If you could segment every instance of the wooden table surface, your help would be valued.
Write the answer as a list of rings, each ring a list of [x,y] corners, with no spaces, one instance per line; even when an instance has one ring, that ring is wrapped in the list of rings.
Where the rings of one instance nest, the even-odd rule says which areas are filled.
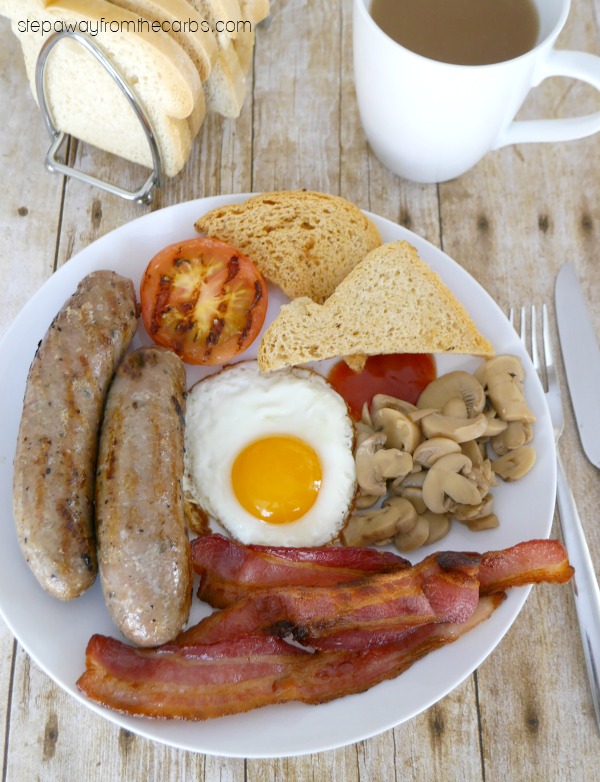
[[[271,22],[258,29],[250,96],[238,120],[208,119],[185,171],[161,190],[150,208],[132,205],[83,184],[45,172],[42,162],[49,141],[27,85],[20,49],[5,20],[0,18],[0,151],[2,182],[0,201],[0,336],[33,293],[70,257],[107,232],[148,211],[200,196],[303,187],[342,195],[361,206],[410,228],[447,252],[487,289],[503,309],[511,302],[552,302],[555,276],[562,263],[573,260],[591,305],[596,332],[600,333],[600,136],[569,143],[511,147],[491,154],[462,178],[440,185],[415,185],[390,174],[369,152],[357,114],[351,67],[351,0],[315,0],[309,5],[299,0],[274,0]],[[200,755],[164,747],[122,730],[74,701],[33,664],[6,627],[0,630],[0,736],[4,741],[2,780],[219,780],[263,782],[270,780],[447,780],[499,782],[510,780],[600,780],[600,738],[593,714],[570,588],[541,586],[534,589],[519,616],[497,649],[465,682],[423,714],[379,736],[333,751],[279,760],[244,760]],[[571,408],[566,404],[566,427],[561,449],[595,562],[600,566],[600,484],[598,471],[586,461],[578,440]],[[600,109],[597,93],[580,83],[554,79],[535,89],[522,111],[522,117],[566,116]],[[600,7],[597,0],[576,0],[559,46],[600,53]],[[81,145],[71,144],[70,154],[77,166],[131,185],[146,177],[141,170]]]

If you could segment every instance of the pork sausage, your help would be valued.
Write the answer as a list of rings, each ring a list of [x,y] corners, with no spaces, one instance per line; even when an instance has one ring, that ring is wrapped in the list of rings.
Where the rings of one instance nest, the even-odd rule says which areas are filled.
[[[181,359],[170,350],[155,346],[142,348],[127,355],[119,367],[108,394],[100,438],[96,490],[96,522],[100,578],[108,609],[116,625],[129,640],[142,646],[154,646],[170,641],[181,631],[189,616],[192,588],[191,554],[186,528],[182,487],[184,464],[185,371]]]
[[[97,271],[86,276],[56,316],[38,347],[28,375],[14,463],[13,492],[13,510],[20,547],[29,566],[44,589],[57,598],[69,600],[81,595],[94,581],[97,571],[93,513],[95,468],[99,429],[104,402],[110,381],[135,332],[137,324],[137,305],[132,281],[110,271]]]

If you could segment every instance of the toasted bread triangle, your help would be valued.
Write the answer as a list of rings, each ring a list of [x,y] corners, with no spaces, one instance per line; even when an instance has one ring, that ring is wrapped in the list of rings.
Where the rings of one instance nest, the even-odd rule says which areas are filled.
[[[480,333],[464,307],[436,274],[420,258],[415,249],[406,240],[382,245],[372,251],[350,272],[324,304],[320,305],[306,297],[299,298],[284,306],[264,335],[259,347],[258,360],[261,371],[271,371],[312,361],[359,354],[372,355],[391,353],[449,353],[488,356],[494,354],[494,347]]]

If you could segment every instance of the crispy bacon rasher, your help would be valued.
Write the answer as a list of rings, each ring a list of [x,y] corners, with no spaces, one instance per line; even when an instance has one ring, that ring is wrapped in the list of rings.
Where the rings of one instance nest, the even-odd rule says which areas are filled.
[[[445,623],[425,625],[414,628],[400,641],[357,653],[343,650],[312,653],[273,636],[247,637],[209,645],[167,645],[154,649],[138,649],[106,636],[96,635],[89,642],[86,654],[86,670],[77,683],[78,687],[96,702],[129,715],[198,720],[240,713],[266,705],[294,701],[316,704],[365,690],[384,680],[396,677],[424,655],[455,640],[488,617],[505,597],[500,593],[481,599],[467,622],[456,624]]]
[[[333,585],[260,588],[178,636],[172,643],[153,649],[138,649],[98,634],[89,641],[86,656],[86,670],[77,683],[81,690],[98,703],[132,715],[199,720],[247,711],[260,706],[294,700],[315,704],[368,689],[376,683],[396,676],[429,652],[451,642],[488,617],[505,596],[504,587],[545,581],[565,584],[574,572],[559,541],[529,541],[505,550],[483,554],[444,552],[433,555],[414,566],[376,569],[353,581]],[[290,633],[306,646],[288,642],[283,636]],[[340,568],[333,558],[321,568]],[[303,554],[291,554],[289,562],[302,561]],[[273,551],[260,551],[259,556],[273,557]],[[275,555],[284,561],[287,555],[280,551]]]
[[[480,557],[458,553],[432,554],[416,566],[389,572],[377,572],[365,575],[359,580],[331,586],[300,586],[253,590],[249,596],[236,602],[190,629],[180,637],[182,643],[213,643],[246,635],[261,633],[284,636],[291,633],[297,641],[317,646],[317,639],[334,631],[353,629],[363,629],[373,632],[380,630],[399,630],[434,622],[465,622],[476,607],[479,597],[479,583],[476,577]]]
[[[240,599],[247,597],[250,592],[266,586],[273,588],[292,586],[328,586],[356,580],[371,572],[389,572],[410,567],[409,561],[393,553],[368,548],[342,547],[295,548],[291,547],[246,546],[218,534],[195,538],[192,543],[192,559],[193,567],[200,577],[199,598],[217,608],[223,608]]]

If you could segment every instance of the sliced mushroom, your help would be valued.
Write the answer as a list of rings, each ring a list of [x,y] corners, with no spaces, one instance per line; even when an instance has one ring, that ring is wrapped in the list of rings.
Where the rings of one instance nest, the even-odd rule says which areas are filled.
[[[423,487],[423,498],[426,505],[432,512],[440,514],[448,512],[454,504],[475,505],[481,503],[481,497],[474,483],[460,473],[442,469],[432,468],[427,474]]]
[[[485,403],[485,394],[481,383],[470,373],[463,371],[454,371],[441,376],[429,384],[421,394],[417,402],[417,408],[433,408],[442,410],[449,400],[460,397],[466,406],[468,418],[473,418],[483,411]]]
[[[402,478],[410,472],[413,466],[412,456],[395,448],[382,448],[386,440],[384,433],[377,433],[365,439],[357,448],[355,456],[357,479],[360,491],[364,494],[381,497],[387,493],[387,480],[392,479]]]
[[[410,531],[401,533],[394,537],[394,544],[399,551],[403,553],[409,552],[425,544],[429,535],[429,523],[427,519],[422,516],[418,516],[416,524]]]
[[[479,504],[475,505],[457,504],[453,505],[450,514],[455,520],[462,522],[467,522],[471,520],[484,517],[492,513],[493,509],[493,496],[488,493],[484,497]]]
[[[400,497],[388,497],[382,504],[382,508],[392,508],[398,513],[397,532],[402,533],[410,531],[417,522],[417,514],[410,502]]]
[[[393,479],[402,479],[411,472],[413,466],[413,462],[411,454],[395,448],[385,448],[378,451],[373,455],[373,459],[382,478],[386,480]]]
[[[467,406],[462,398],[463,397],[454,397],[445,404],[441,412],[445,415],[458,418],[469,418]]]
[[[417,515],[410,503],[403,501],[399,503],[389,503],[370,512],[352,515],[341,536],[344,544],[348,546],[366,546],[376,543],[381,545],[390,542],[398,533],[412,529],[417,520]]]
[[[451,453],[459,453],[462,447],[454,440],[444,437],[434,437],[420,443],[413,452],[413,458],[414,462],[424,467],[429,468],[441,457]]]
[[[467,475],[472,468],[472,460],[461,451],[456,453],[447,454],[439,459],[432,465],[431,470],[445,470],[462,474]]]
[[[467,525],[471,531],[481,531],[496,528],[499,526],[499,521],[497,516],[492,513],[487,516],[472,520],[467,523]]]
[[[519,479],[529,472],[535,463],[536,455],[534,448],[528,445],[524,445],[514,450],[509,452],[492,462],[492,470],[506,482],[514,481]]]
[[[363,421],[359,421],[355,423],[355,442],[356,446],[360,445],[365,440],[369,437],[376,433],[373,427]]]
[[[385,435],[382,433],[376,433],[363,440],[358,446],[355,455],[357,481],[360,489],[364,494],[382,497],[386,494],[387,486],[386,479],[384,479],[378,469],[374,459],[375,454],[382,448],[385,443]]]
[[[372,400],[371,407],[371,415],[373,415],[383,408],[387,408],[399,411],[407,415],[417,409],[416,406],[410,403],[392,396],[384,394],[375,394]]]
[[[433,413],[423,418],[421,422],[422,431],[428,439],[439,436],[446,437],[460,443],[470,440],[475,439],[483,434],[487,427],[487,418],[483,413],[479,413],[475,418],[471,419],[457,418],[444,415],[440,413]]]
[[[375,411],[371,415],[375,429],[383,431],[386,436],[386,446],[389,448],[396,448],[412,454],[417,445],[422,441],[422,435],[419,426],[409,419],[406,414],[397,410],[388,407],[384,407]]]
[[[425,543],[428,545],[436,542],[445,536],[450,530],[451,524],[449,516],[446,514],[436,514],[427,509],[422,515],[429,522],[429,534]]]
[[[471,469],[465,474],[475,483],[482,498],[488,493],[490,487],[497,485],[496,477],[492,469],[491,461],[482,453],[479,443],[476,441],[469,441],[461,445],[462,452],[471,459],[472,465]]]
[[[518,357],[510,355],[500,355],[486,361],[475,373],[498,415],[502,420],[509,421],[521,420],[530,422],[535,421],[535,417],[525,401],[523,389],[524,370]]]
[[[495,409],[491,405],[483,411],[488,421],[486,430],[483,436],[487,438],[496,436],[503,432],[508,427],[508,423],[497,416]]]
[[[531,423],[527,421],[512,421],[506,424],[506,430],[491,438],[491,447],[497,455],[501,456],[510,451],[529,443],[533,438],[533,428]]]
[[[403,488],[397,493],[399,497],[409,501],[413,506],[419,515],[423,514],[428,509],[423,499],[423,492],[422,488],[409,486]]]
[[[359,491],[354,504],[355,509],[360,510],[364,510],[373,507],[381,498],[380,496],[364,494],[362,491]]]

